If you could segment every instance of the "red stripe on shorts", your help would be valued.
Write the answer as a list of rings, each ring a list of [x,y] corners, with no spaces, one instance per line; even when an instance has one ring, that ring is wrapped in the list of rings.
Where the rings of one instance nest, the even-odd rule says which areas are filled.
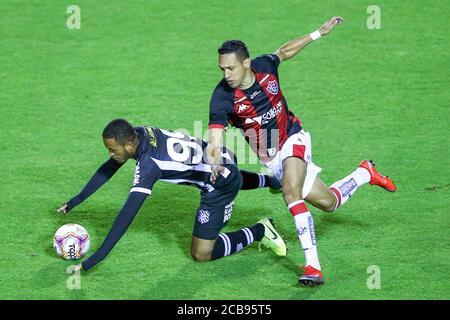
[[[300,158],[304,160],[305,148],[305,146],[303,145],[293,145],[293,156],[296,157]]]

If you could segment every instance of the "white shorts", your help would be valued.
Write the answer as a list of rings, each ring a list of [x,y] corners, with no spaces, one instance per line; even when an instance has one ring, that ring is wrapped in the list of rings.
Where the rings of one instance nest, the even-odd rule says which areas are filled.
[[[312,161],[312,157],[311,138],[309,133],[302,130],[301,131],[293,135],[287,139],[280,151],[276,154],[272,160],[264,164],[273,175],[281,182],[283,177],[283,161],[289,157],[297,157],[302,159],[305,161],[307,170],[302,192],[303,199],[307,197],[311,190],[316,177],[322,169],[314,164]]]

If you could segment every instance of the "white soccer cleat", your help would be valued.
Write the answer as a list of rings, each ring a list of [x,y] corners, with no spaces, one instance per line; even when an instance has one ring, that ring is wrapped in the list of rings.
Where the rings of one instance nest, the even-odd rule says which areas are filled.
[[[280,256],[287,256],[287,248],[285,243],[280,234],[276,231],[271,219],[266,217],[258,221],[258,223],[264,224],[265,230],[264,236],[259,243],[270,249],[277,255]]]

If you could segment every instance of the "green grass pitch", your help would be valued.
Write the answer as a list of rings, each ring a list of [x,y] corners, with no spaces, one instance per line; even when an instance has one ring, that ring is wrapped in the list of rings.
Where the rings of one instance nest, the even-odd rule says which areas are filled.
[[[448,1],[286,1],[264,0],[236,1],[86,1],[23,1],[3,0],[0,4],[0,118],[1,164],[0,237],[2,246],[0,264],[0,299],[427,299],[450,299],[449,125],[450,120],[448,16]],[[222,76],[217,66],[216,48],[226,39],[239,38],[248,44],[252,56],[272,52],[287,41],[313,31],[333,15],[343,15],[345,23],[280,67],[280,83],[289,105],[312,135],[314,161],[323,168],[321,177],[328,185],[350,173],[363,158],[374,159],[380,171],[394,177],[399,191],[393,194],[365,185],[345,206],[330,215],[313,208],[319,252],[326,283],[322,288],[300,288],[296,282],[304,259],[295,232],[293,220],[279,195],[271,195],[266,189],[239,193],[228,231],[252,224],[264,215],[273,217],[280,232],[288,240],[289,256],[280,259],[267,250],[259,252],[256,244],[239,254],[209,263],[194,263],[188,254],[198,196],[194,188],[158,183],[125,236],[99,266],[81,277],[81,289],[68,289],[66,269],[73,263],[58,258],[52,248],[52,235],[60,225],[71,222],[85,226],[93,239],[90,254],[99,247],[126,198],[131,183],[134,164],[128,163],[110,182],[67,216],[58,216],[56,208],[78,192],[108,155],[101,142],[101,131],[108,121],[122,116],[134,124],[147,124],[168,129],[184,128],[193,132],[195,121],[201,121],[203,131],[207,126],[210,93]],[[68,30],[66,8],[73,3],[81,8],[81,30]],[[375,3],[381,10],[381,29],[369,30],[367,7]],[[380,289],[369,289],[371,265],[380,268]],[[243,164],[242,168],[258,171],[262,166]]]

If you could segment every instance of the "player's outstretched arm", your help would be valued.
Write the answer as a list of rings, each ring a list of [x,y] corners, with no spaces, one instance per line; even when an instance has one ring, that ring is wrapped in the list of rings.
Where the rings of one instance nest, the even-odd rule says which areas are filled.
[[[124,234],[137,214],[147,196],[149,196],[145,193],[137,192],[130,192],[127,200],[119,213],[108,234],[99,249],[81,264],[81,268],[87,271],[103,260],[113,248]]]
[[[212,171],[210,181],[213,183],[215,183],[218,174],[224,171],[224,169],[220,162],[221,160],[221,148],[224,128],[209,128],[209,134],[208,145],[206,149],[208,163],[211,165],[211,169]]]
[[[318,30],[314,32],[300,37],[294,40],[289,41],[278,49],[275,53],[279,58],[280,62],[287,60],[291,58],[297,54],[310,43],[318,37],[328,35],[336,25],[341,24],[343,21],[342,17],[335,16],[323,24]]]
[[[78,195],[74,197],[57,209],[57,213],[58,212],[62,214],[67,214],[69,211],[82,202],[91,195],[110,179],[124,163],[119,163],[112,158],[110,158],[98,169]]]

